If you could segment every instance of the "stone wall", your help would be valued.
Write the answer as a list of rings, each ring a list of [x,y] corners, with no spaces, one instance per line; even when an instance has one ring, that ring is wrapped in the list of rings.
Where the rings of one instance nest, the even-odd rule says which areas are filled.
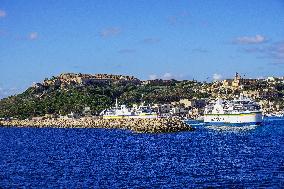
[[[146,119],[104,119],[84,118],[79,119],[56,119],[34,120],[20,120],[0,121],[0,126],[23,127],[31,127],[42,128],[46,127],[63,128],[98,128],[121,129],[126,129],[131,130],[138,133],[160,133],[173,132],[186,131],[190,131],[194,130],[192,127],[186,124],[178,118],[168,118]]]

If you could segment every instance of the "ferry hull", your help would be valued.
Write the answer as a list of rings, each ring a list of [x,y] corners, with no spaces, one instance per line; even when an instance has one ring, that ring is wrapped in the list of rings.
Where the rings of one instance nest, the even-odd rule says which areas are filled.
[[[131,118],[135,119],[139,119],[137,118],[142,119],[152,119],[157,118],[159,117],[155,114],[151,115],[131,115],[127,116],[123,115],[119,116],[121,115],[115,115],[103,116],[103,119],[133,119]]]
[[[228,124],[239,125],[245,125],[260,124],[262,121],[262,113],[260,112],[256,112],[254,113],[249,113],[231,114],[208,114],[204,115],[204,122],[209,124],[220,125]]]
[[[206,122],[205,125],[214,126],[225,126],[240,127],[244,126],[257,125],[261,125],[262,122],[252,122],[240,123],[236,123],[220,122]]]

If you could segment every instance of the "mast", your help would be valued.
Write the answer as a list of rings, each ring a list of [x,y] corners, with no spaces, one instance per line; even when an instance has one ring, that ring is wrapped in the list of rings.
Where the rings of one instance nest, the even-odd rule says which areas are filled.
[[[142,94],[141,99],[141,106],[144,106],[144,101],[143,100],[144,94]]]
[[[116,97],[116,103],[115,106],[116,104],[116,109],[118,109],[118,99]]]

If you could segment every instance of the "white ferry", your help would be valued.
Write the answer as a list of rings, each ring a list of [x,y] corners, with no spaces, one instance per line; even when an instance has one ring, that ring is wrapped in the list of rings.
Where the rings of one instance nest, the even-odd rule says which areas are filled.
[[[260,124],[262,121],[262,112],[260,106],[255,102],[248,98],[246,98],[241,95],[239,99],[231,100],[232,101],[219,99],[212,103],[210,103],[205,107],[204,116],[204,121],[205,123],[216,124],[238,124],[236,125],[243,124],[250,124],[248,125],[255,124]]]
[[[129,108],[125,105],[118,106],[118,103],[116,99],[116,106],[113,108],[108,109],[104,110],[99,114],[104,117],[102,118],[105,119],[112,119],[131,118],[145,118],[149,119],[154,118],[158,118],[158,117],[157,113],[152,111],[152,109],[148,106],[144,106],[143,104],[140,106],[136,108]]]

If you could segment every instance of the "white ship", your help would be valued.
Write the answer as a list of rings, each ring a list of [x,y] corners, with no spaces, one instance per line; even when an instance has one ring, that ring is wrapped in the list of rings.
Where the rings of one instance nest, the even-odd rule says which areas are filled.
[[[104,117],[102,118],[105,119],[112,119],[131,118],[145,118],[149,119],[154,118],[158,118],[158,117],[157,113],[152,111],[152,109],[148,106],[144,106],[143,104],[136,108],[129,108],[125,105],[118,106],[118,103],[116,99],[116,106],[113,108],[108,109],[104,110],[99,114]]]
[[[204,121],[205,123],[216,124],[260,124],[262,121],[262,112],[260,106],[255,102],[248,98],[246,98],[241,95],[239,99],[231,100],[225,100],[219,99],[213,103],[208,103],[210,104],[205,107],[204,116]]]

